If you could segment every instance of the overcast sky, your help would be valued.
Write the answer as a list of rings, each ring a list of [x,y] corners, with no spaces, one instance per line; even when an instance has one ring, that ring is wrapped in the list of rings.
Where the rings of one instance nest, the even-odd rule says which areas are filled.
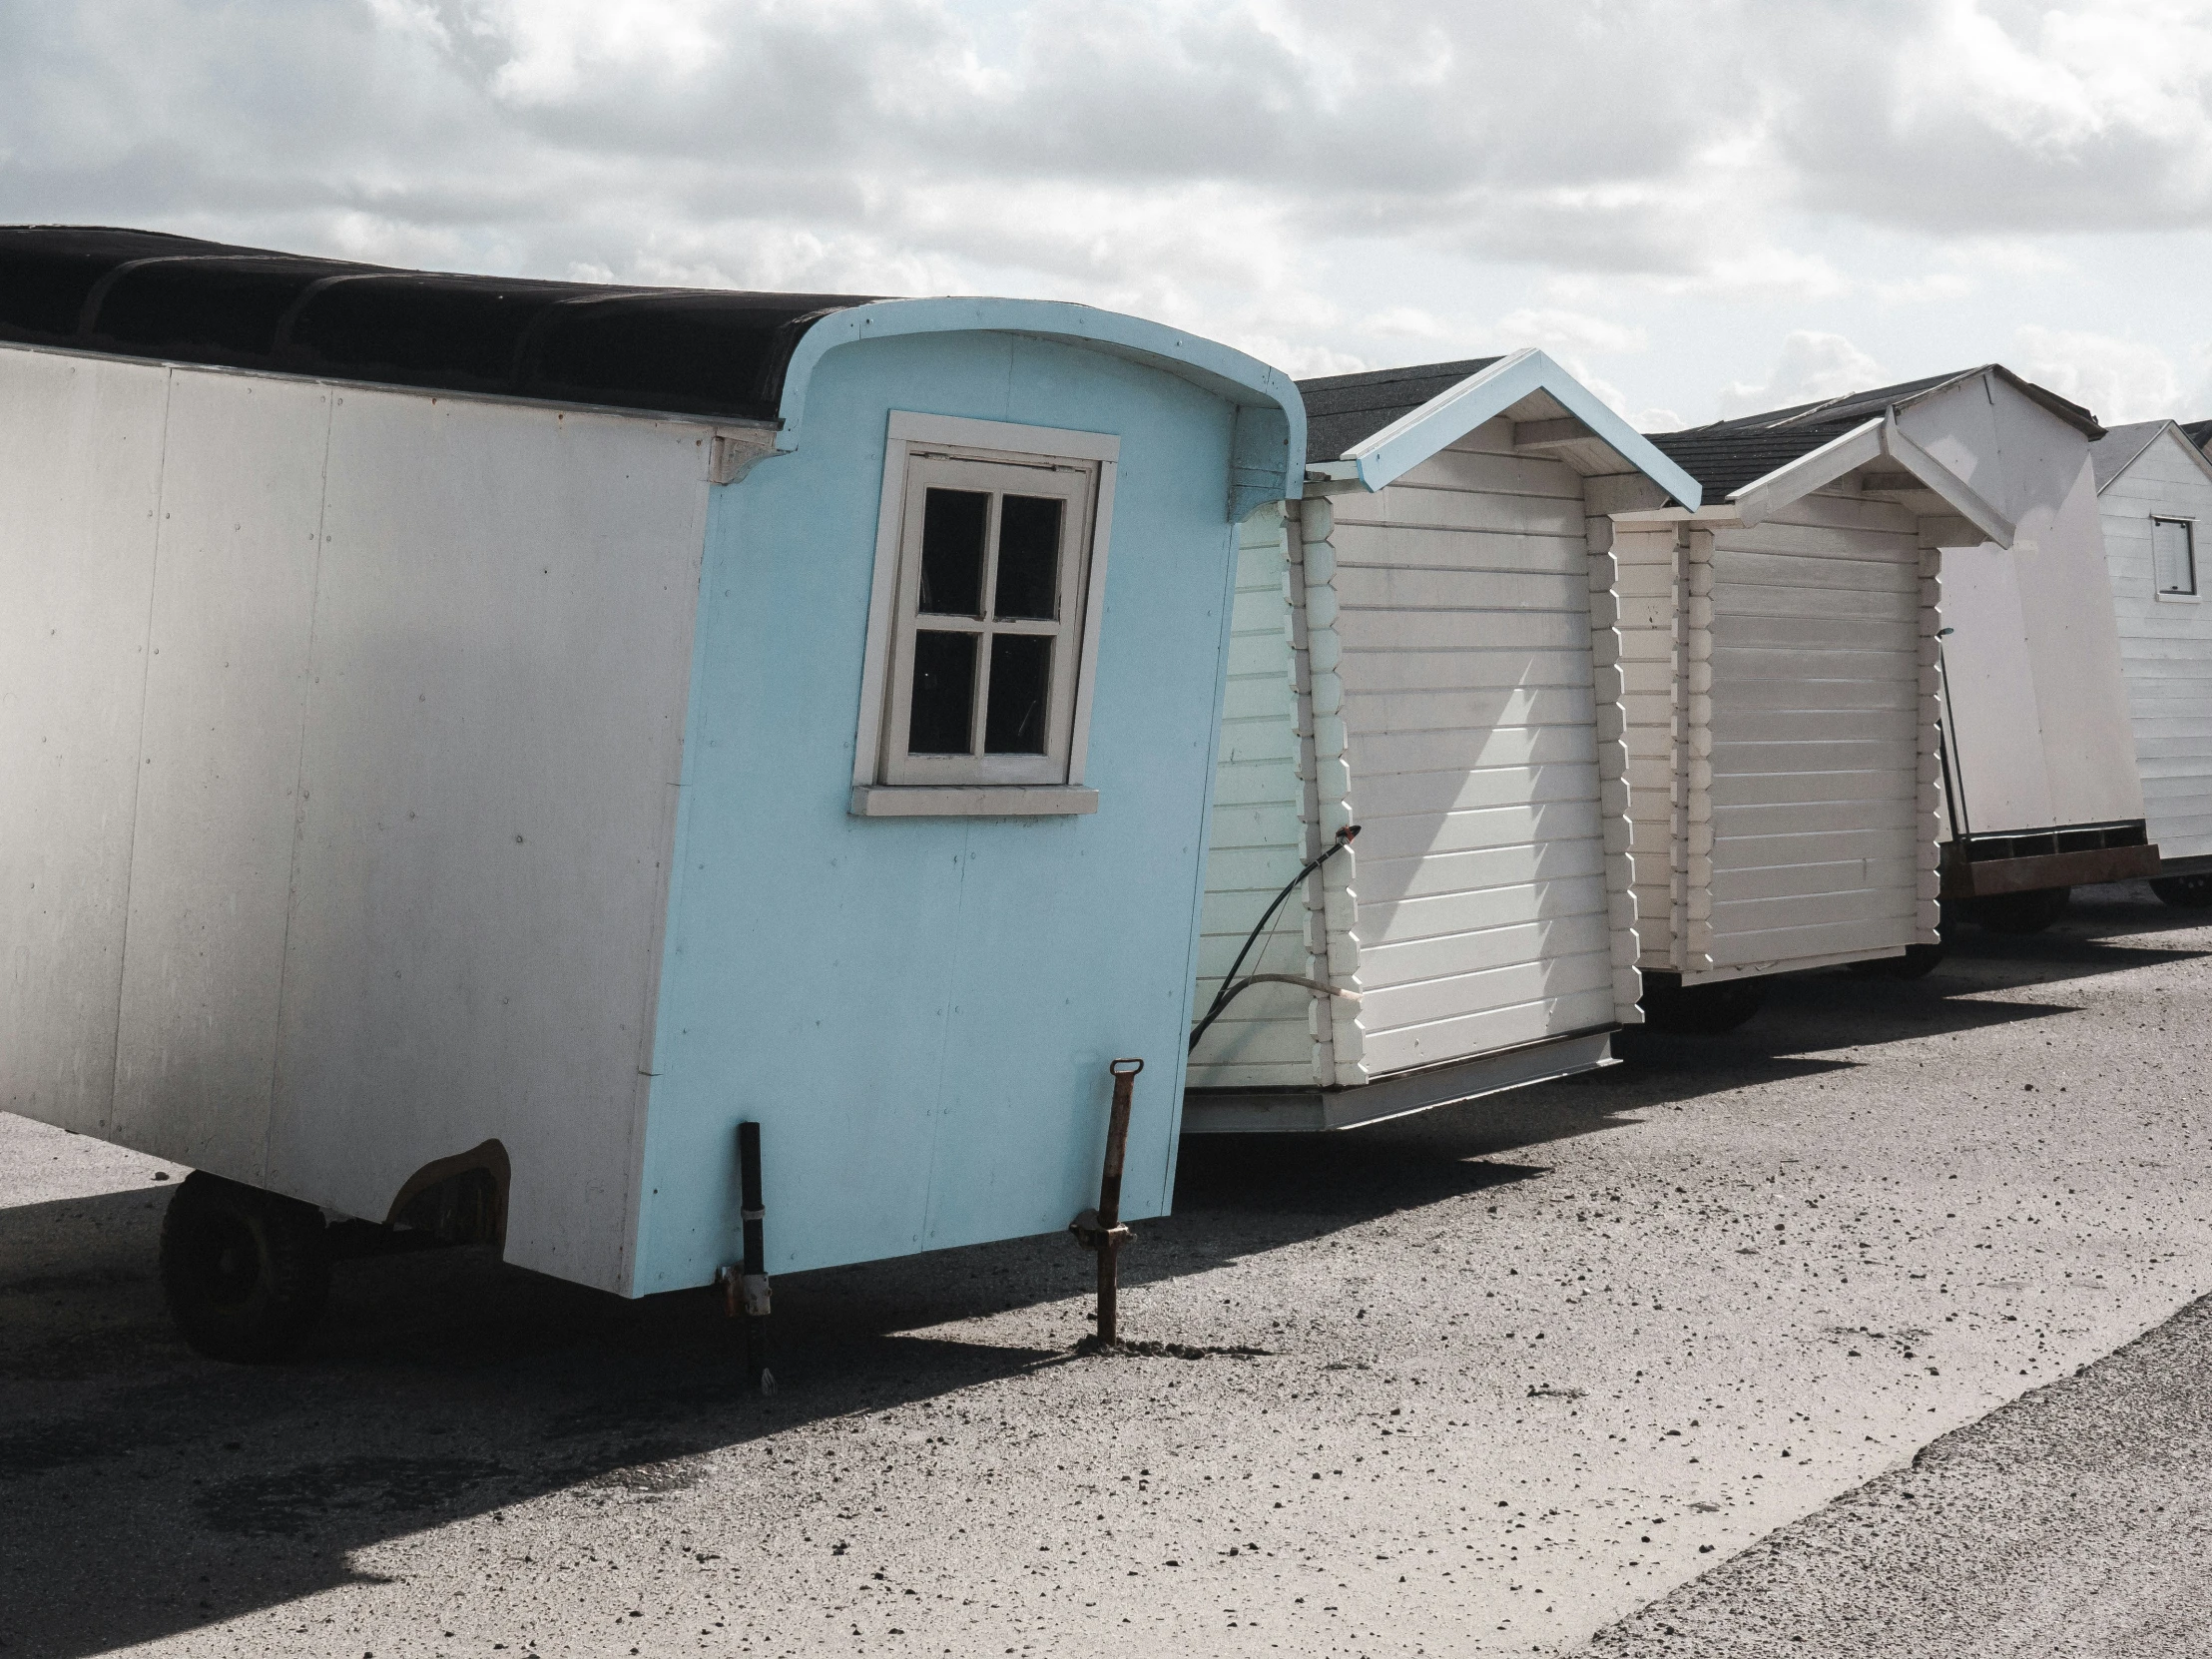
[[[1411,5],[1385,0],[1045,0],[1034,4],[893,0],[0,0],[0,221],[124,224],[394,264],[542,276],[902,294],[987,292],[1082,299],[1200,329],[1304,375],[1543,346],[1653,430],[1997,358],[2116,421],[2212,412],[2212,1],[1557,0]]]

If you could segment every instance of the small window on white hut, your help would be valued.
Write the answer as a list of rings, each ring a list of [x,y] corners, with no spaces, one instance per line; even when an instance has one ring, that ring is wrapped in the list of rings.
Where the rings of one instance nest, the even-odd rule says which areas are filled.
[[[2195,596],[2198,590],[2193,547],[2193,526],[2191,521],[2153,518],[2152,523],[2156,591],[2160,596],[2171,597]]]
[[[1108,434],[894,410],[889,415],[851,806],[860,817],[1086,814],[1098,810],[1098,792],[1083,785],[1109,531],[1120,439]]]

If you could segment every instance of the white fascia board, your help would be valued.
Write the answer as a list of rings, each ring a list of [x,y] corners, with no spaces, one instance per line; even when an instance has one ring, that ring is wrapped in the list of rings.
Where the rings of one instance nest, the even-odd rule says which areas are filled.
[[[1886,414],[1882,436],[1882,453],[1900,462],[1934,492],[1999,546],[2009,549],[2014,539],[2017,526],[1966,484],[1962,479],[1902,432],[1897,424],[1894,409]]]
[[[1886,418],[1878,416],[1731,493],[1729,499],[1736,504],[1743,524],[1757,525],[1785,505],[1828,484],[1883,454],[1882,436]]]
[[[785,453],[799,448],[812,374],[828,351],[866,339],[943,332],[1016,333],[1086,348],[1157,367],[1226,399],[1237,407],[1229,483],[1230,517],[1239,520],[1260,504],[1301,497],[1306,439],[1305,406],[1295,381],[1282,371],[1217,341],[1133,316],[1068,302],[982,297],[889,299],[828,312],[801,333],[786,369],[776,449]]]
[[[1597,437],[1684,506],[1694,509],[1702,502],[1701,486],[1579,381],[1540,350],[1521,349],[1461,381],[1344,453],[1343,461],[1355,464],[1359,480],[1370,490],[1379,490],[1537,390],[1546,391]]]
[[[1994,542],[2009,548],[2016,527],[1953,472],[1902,432],[1892,411],[1870,420],[1730,494],[1744,525],[1757,525],[1788,504],[1877,459],[1891,458]]]

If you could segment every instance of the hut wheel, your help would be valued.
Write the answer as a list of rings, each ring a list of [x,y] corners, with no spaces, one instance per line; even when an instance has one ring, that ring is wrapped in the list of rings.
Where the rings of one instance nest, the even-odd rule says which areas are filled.
[[[173,1194],[163,1225],[160,1259],[164,1295],[178,1328],[192,1348],[212,1358],[243,1363],[267,1363],[292,1354],[323,1311],[330,1283],[330,1260],[322,1215],[312,1206],[203,1172],[195,1172]]]

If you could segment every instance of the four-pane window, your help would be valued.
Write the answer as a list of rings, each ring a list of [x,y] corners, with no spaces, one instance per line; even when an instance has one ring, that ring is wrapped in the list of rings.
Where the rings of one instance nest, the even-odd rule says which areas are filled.
[[[998,462],[944,454],[913,454],[908,461],[901,528],[897,611],[883,733],[883,781],[892,784],[1061,784],[1067,781],[1096,469],[1090,465]]]

